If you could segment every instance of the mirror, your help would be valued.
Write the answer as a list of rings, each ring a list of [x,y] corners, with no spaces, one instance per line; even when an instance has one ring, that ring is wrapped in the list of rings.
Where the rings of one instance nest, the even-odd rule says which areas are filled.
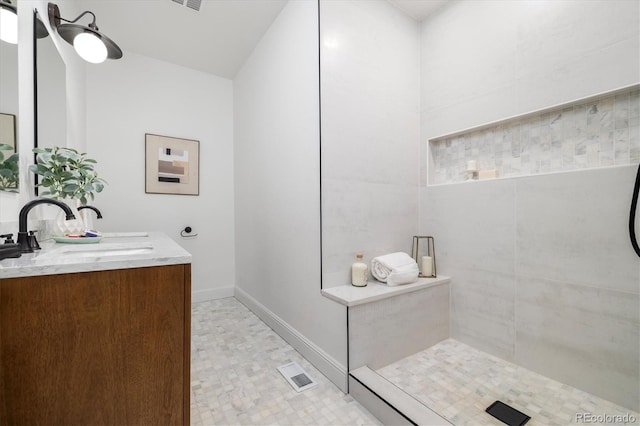
[[[46,33],[46,29],[36,10],[34,14],[34,121],[35,125],[34,132],[34,147],[66,146],[67,125],[66,98],[66,69],[65,64],[52,38]],[[38,190],[36,186],[34,194],[38,195]]]
[[[18,109],[18,45],[0,41],[0,191],[17,192],[19,187],[18,180],[19,173],[18,166],[16,120]]]

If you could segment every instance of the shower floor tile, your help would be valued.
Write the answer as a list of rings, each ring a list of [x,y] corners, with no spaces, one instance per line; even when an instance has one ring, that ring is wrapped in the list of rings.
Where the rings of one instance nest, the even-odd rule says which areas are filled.
[[[192,308],[191,390],[191,424],[198,425],[380,425],[378,421],[365,409],[349,396],[344,394],[305,359],[257,317],[233,297],[194,304]],[[277,367],[293,361],[297,362],[319,385],[299,393],[294,390],[278,371]]]
[[[577,413],[590,413],[594,415],[633,416],[636,420],[625,424],[639,425],[640,414],[572,387],[553,380],[501,359],[475,349],[451,338],[420,352],[377,370],[378,373],[454,424],[459,425],[505,425],[483,411],[497,399],[532,417],[526,425],[561,425],[593,423],[602,424],[622,424],[577,419]]]

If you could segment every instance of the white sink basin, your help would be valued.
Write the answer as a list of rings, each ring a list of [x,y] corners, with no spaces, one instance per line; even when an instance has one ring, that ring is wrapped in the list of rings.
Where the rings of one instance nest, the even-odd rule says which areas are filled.
[[[91,257],[121,256],[145,254],[153,251],[154,249],[152,244],[146,243],[130,243],[108,244],[100,243],[100,244],[88,246],[86,245],[69,247],[62,250],[58,251],[59,255],[66,256],[80,257],[84,258]]]
[[[148,237],[148,233],[146,232],[110,232],[108,233],[102,233],[101,235],[105,238],[117,238],[138,237]]]

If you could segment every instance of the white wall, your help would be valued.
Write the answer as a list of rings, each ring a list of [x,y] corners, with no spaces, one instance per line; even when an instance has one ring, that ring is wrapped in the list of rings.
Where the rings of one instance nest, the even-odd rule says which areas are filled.
[[[193,301],[216,297],[231,296],[235,279],[234,271],[233,122],[233,92],[230,80],[131,53],[125,51],[123,59],[87,67],[86,94],[87,114],[87,153],[98,161],[97,170],[109,183],[103,192],[97,195],[94,205],[100,208],[105,218],[95,224],[101,231],[162,231],[173,238],[193,255],[192,274]],[[149,133],[198,140],[200,144],[200,196],[145,194],[145,133]],[[179,233],[188,224],[199,237],[191,239],[181,239]]]
[[[311,359],[326,375],[336,381],[336,372],[326,369],[337,369],[342,381],[339,385],[344,388],[344,375],[346,371],[346,308],[320,296],[320,229],[319,180],[318,59],[317,3],[312,1],[294,1],[288,3],[259,43],[234,80],[236,234],[237,284],[241,295],[247,295],[261,306],[262,311],[287,323],[294,334],[303,335],[328,364],[319,364]],[[299,350],[305,349],[289,340]]]
[[[411,253],[412,236],[417,234],[419,166],[419,25],[385,1],[322,0],[321,6],[322,164],[323,287],[350,284],[350,268],[357,252],[364,252],[366,262],[379,255],[399,251]]]
[[[633,166],[422,188],[420,232],[435,236],[439,273],[452,276],[452,336],[479,348],[637,411],[639,407],[640,266],[628,241],[627,222],[634,173]],[[633,1],[599,1],[581,2],[559,1],[462,1],[453,3],[422,24],[422,119],[423,153],[428,138],[639,82],[640,73],[640,3]],[[629,129],[637,134],[638,122]]]

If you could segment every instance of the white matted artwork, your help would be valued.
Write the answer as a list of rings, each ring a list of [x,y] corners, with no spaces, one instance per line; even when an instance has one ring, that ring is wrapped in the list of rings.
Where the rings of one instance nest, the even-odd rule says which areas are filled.
[[[145,134],[146,154],[146,182],[145,193],[192,195],[199,195],[199,141],[151,134]]]

